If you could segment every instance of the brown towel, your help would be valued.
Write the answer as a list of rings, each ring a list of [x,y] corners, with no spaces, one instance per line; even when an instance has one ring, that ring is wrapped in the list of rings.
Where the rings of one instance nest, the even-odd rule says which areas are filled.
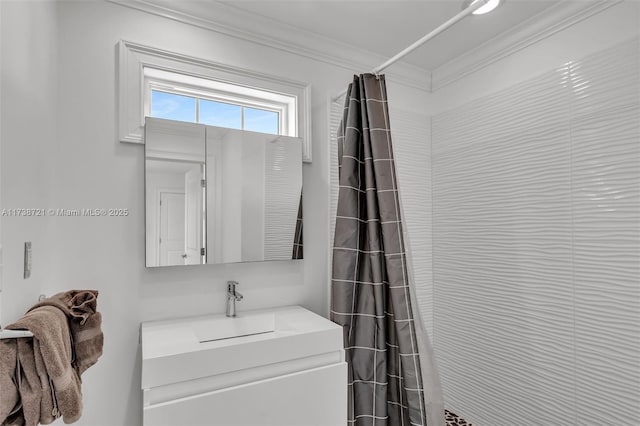
[[[72,340],[73,358],[73,365],[79,376],[90,367],[96,363],[103,350],[103,334],[101,328],[101,315],[97,310],[97,304],[98,290],[72,290],[66,292],[62,292],[48,298],[35,305],[31,310],[44,306],[54,306],[63,311],[67,316]]]
[[[32,307],[22,319],[6,328],[11,329],[28,329],[34,334],[34,338],[21,338],[0,341],[0,426],[30,426],[38,424],[50,424],[61,415],[66,424],[79,420],[82,410],[80,375],[98,361],[103,349],[103,336],[101,328],[101,315],[97,310],[97,290],[73,290],[54,295]]]
[[[11,417],[12,424],[24,424],[28,426],[34,426],[39,423],[48,424],[61,415],[65,423],[71,423],[79,420],[82,410],[82,398],[79,375],[71,365],[72,350],[67,317],[63,311],[53,306],[43,306],[31,310],[23,317],[6,328],[11,329],[25,329],[31,331],[34,335],[33,339],[29,338],[16,339],[17,355],[14,378],[23,408]],[[5,419],[0,416],[0,423],[5,424]]]
[[[5,420],[19,407],[20,400],[15,378],[15,373],[17,361],[17,344],[16,339],[8,339],[4,340],[0,340],[0,424],[5,424]],[[15,422],[6,422],[6,424],[15,424]]]

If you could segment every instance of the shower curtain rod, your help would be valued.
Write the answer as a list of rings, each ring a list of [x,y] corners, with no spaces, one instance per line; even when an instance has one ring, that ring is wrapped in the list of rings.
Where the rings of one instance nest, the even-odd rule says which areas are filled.
[[[490,0],[477,0],[444,23],[406,48],[377,67],[373,69],[372,73],[377,74],[404,57],[428,41],[455,24],[478,9],[486,4]],[[348,92],[346,88],[333,99],[333,102],[336,102]]]

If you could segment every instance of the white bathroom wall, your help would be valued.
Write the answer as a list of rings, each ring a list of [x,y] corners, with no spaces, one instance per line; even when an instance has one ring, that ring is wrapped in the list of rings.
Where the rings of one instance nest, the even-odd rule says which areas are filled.
[[[639,424],[640,343],[640,227],[640,127],[639,47],[637,38],[640,26],[638,2],[619,2],[602,12],[578,22],[434,92],[428,102],[432,110],[434,315],[434,338],[447,406],[478,426],[540,425],[565,424],[590,426]]]
[[[245,297],[238,308],[242,310],[298,303],[324,315],[328,308],[327,250],[328,199],[328,125],[329,97],[345,87],[354,71],[351,64],[340,65],[340,60],[317,59],[282,48],[273,48],[214,31],[103,1],[77,2],[73,1],[35,2],[2,2],[3,73],[2,136],[2,207],[25,203],[48,208],[128,208],[128,217],[53,217],[45,225],[34,219],[2,219],[4,258],[3,320],[8,323],[30,306],[40,291],[49,294],[70,288],[94,288],[100,290],[99,305],[104,320],[105,345],[103,358],[83,376],[84,413],[78,425],[133,425],[141,423],[139,323],[150,319],[223,312],[226,280],[237,280]],[[313,163],[304,165],[305,261],[212,265],[201,267],[144,269],[145,234],[143,173],[144,169],[143,146],[118,143],[116,135],[116,45],[120,38],[204,59],[311,83]],[[418,89],[395,82],[389,85],[396,99],[409,109],[425,110]],[[28,281],[21,282],[22,240],[34,240],[34,260],[39,272]],[[13,94],[5,98],[5,69],[24,85],[13,86],[30,91],[28,98]],[[32,100],[43,100],[36,110],[43,121],[35,126]],[[52,257],[46,268],[39,263],[46,252]],[[380,62],[380,58],[370,58],[372,66]],[[43,254],[41,241],[50,245]],[[39,22],[32,19],[46,13]],[[16,123],[5,131],[7,122]]]
[[[0,324],[5,325],[11,322],[37,301],[43,283],[49,279],[51,254],[57,243],[50,238],[51,220],[45,216],[34,216],[26,217],[27,211],[13,211],[13,209],[44,209],[49,206],[53,190],[52,179],[57,170],[51,158],[54,154],[57,124],[56,119],[57,81],[56,8],[54,3],[46,2],[36,7],[26,2],[4,2],[0,3],[0,36],[2,63],[0,85],[1,94],[0,99],[0,145],[1,169],[0,204],[6,210],[0,219],[2,223],[1,253],[3,266],[1,282],[2,298]],[[23,263],[24,244],[31,240],[33,256],[32,273],[29,279],[23,279]]]

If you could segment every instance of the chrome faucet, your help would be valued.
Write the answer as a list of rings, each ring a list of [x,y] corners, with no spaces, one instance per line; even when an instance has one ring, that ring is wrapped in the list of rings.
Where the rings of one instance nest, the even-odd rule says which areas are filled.
[[[236,317],[236,301],[240,301],[243,299],[243,295],[236,291],[236,287],[239,283],[235,281],[227,281],[227,292],[226,317]]]

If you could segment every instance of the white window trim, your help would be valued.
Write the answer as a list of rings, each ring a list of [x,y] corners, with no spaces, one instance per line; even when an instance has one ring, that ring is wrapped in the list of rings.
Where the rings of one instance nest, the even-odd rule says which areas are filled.
[[[273,104],[280,102],[282,107],[295,107],[298,122],[281,122],[283,134],[300,138],[302,142],[302,156],[304,162],[311,162],[310,85],[244,69],[234,67],[134,43],[122,40],[118,44],[118,97],[118,137],[121,142],[144,144],[144,118],[149,109],[149,105],[145,105],[146,93],[153,86],[161,86],[161,77],[163,72],[181,74],[210,81],[214,85],[223,89],[225,84],[239,86],[245,89],[242,102],[246,103],[256,88],[273,93]],[[277,95],[282,94],[295,97],[296,101],[294,106],[282,96]],[[149,69],[154,77],[149,79]],[[259,106],[260,102],[255,99],[255,105]],[[180,84],[188,89],[187,85]],[[229,94],[230,100],[233,95]]]

